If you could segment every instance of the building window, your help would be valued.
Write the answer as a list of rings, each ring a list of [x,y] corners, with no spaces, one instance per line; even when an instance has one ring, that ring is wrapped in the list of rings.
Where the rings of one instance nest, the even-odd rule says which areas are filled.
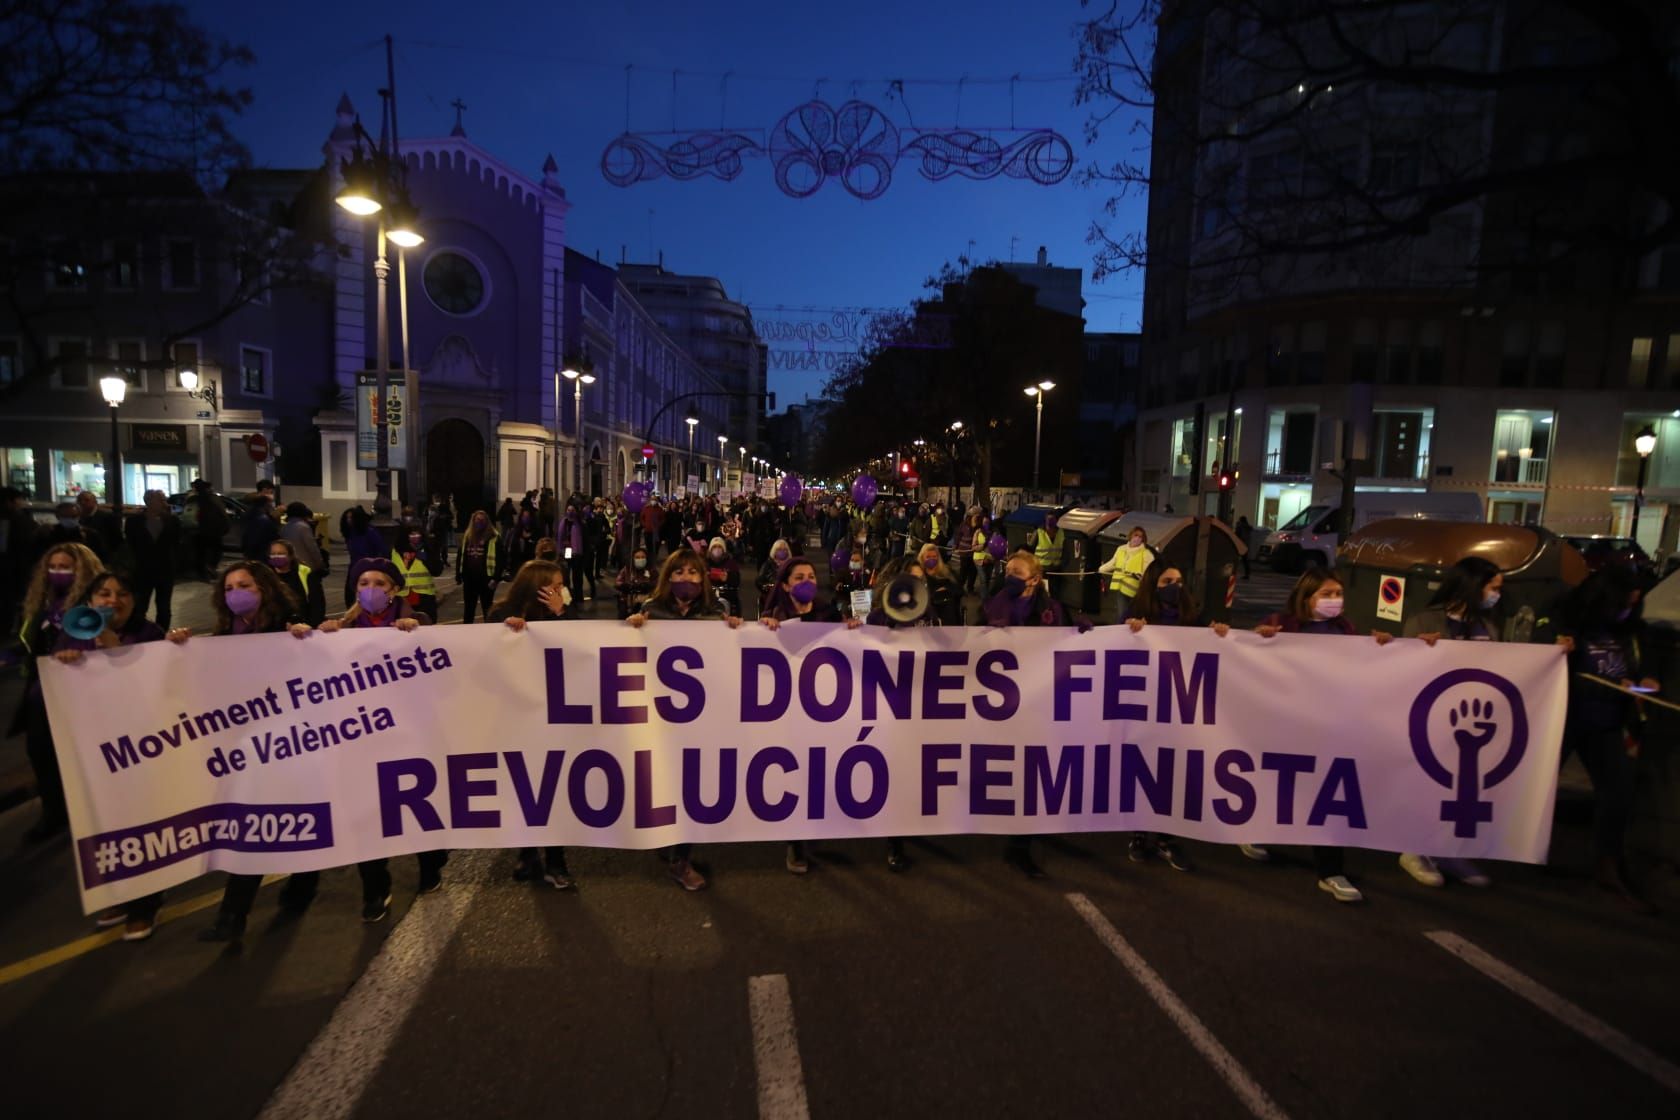
[[[0,387],[10,386],[21,380],[22,371],[21,360],[21,340],[14,337],[0,338]]]
[[[1530,347],[1529,324],[1519,321],[1507,323],[1504,333],[1503,347],[1499,373],[1499,386],[1504,387],[1521,387],[1527,384]]]
[[[164,250],[164,287],[171,290],[189,290],[197,288],[199,283],[199,266],[195,242],[190,239],[167,239],[163,242]]]
[[[110,346],[114,372],[125,379],[130,387],[143,392],[145,388],[145,373],[144,369],[145,351],[144,341],[140,339],[120,339],[111,341]]]
[[[1370,383],[1376,380],[1379,362],[1378,328],[1375,320],[1367,318],[1357,319],[1354,325],[1350,372],[1352,380],[1356,382]]]
[[[1533,366],[1533,379],[1535,387],[1554,389],[1562,387],[1564,362],[1564,331],[1563,324],[1555,322],[1541,324]]]
[[[48,288],[61,291],[77,291],[86,289],[88,281],[88,271],[85,255],[80,248],[69,242],[59,242],[51,247],[47,268]]]
[[[1298,353],[1296,360],[1297,382],[1303,385],[1318,385],[1324,382],[1327,327],[1325,321],[1313,321],[1302,324],[1300,332]]]
[[[1415,354],[1415,371],[1417,383],[1421,385],[1441,385],[1444,369],[1443,327],[1439,320],[1429,320],[1419,324]]]
[[[1669,388],[1680,388],[1680,334],[1668,334],[1666,341],[1663,375],[1665,385]]]
[[[1553,436],[1554,414],[1546,411],[1502,410],[1496,413],[1491,481],[1506,484],[1545,485],[1547,476],[1548,452]]]
[[[173,343],[171,354],[173,368],[167,383],[172,387],[180,387],[180,372],[188,370],[201,373],[201,349],[198,340],[183,340]]]
[[[1269,414],[1267,431],[1266,470],[1267,475],[1310,476],[1313,472],[1313,458],[1317,421],[1317,413],[1310,410],[1289,411],[1276,409]]]
[[[1638,484],[1640,460],[1635,442],[1637,435],[1647,427],[1651,428],[1657,435],[1656,447],[1646,462],[1645,486],[1647,490],[1668,490],[1680,487],[1680,419],[1668,414],[1630,413],[1624,415],[1619,438],[1615,485],[1621,487],[1633,487]]]
[[[488,285],[482,271],[475,262],[460,252],[440,251],[433,254],[427,261],[422,274],[423,287],[428,297],[440,310],[452,315],[469,315],[478,311],[484,304]]]
[[[264,396],[269,395],[269,368],[270,356],[268,351],[257,347],[243,346],[241,350],[241,389],[244,394]]]
[[[138,286],[139,266],[139,247],[137,242],[132,240],[121,240],[110,243],[107,275],[107,290],[133,290]]]
[[[1652,337],[1638,337],[1632,339],[1628,367],[1628,387],[1638,389],[1646,388],[1648,384],[1652,344]]]
[[[1293,365],[1295,329],[1292,324],[1272,328],[1269,338],[1265,362],[1265,379],[1267,387],[1275,387],[1289,384]]]
[[[1379,410],[1374,413],[1373,447],[1374,451],[1373,476],[1382,479],[1417,481],[1429,478],[1429,452],[1434,416],[1434,409],[1412,409]]]
[[[88,359],[92,350],[87,340],[78,338],[50,338],[48,344],[53,373],[53,382],[56,387],[72,389],[86,389],[89,384]]]
[[[1392,320],[1387,323],[1383,362],[1383,382],[1390,384],[1410,384],[1412,380],[1413,349],[1412,344],[1412,323],[1407,320]]]

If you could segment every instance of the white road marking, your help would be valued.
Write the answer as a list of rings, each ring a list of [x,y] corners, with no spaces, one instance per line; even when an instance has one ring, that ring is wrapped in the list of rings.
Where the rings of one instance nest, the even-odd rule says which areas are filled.
[[[370,963],[259,1114],[259,1120],[328,1120],[351,1117],[488,875],[491,861],[501,853],[488,850],[454,853],[445,871],[443,891],[416,899]]]
[[[808,1120],[809,1114],[789,986],[785,975],[775,974],[749,978],[748,998],[753,1034],[755,1067],[757,1071],[759,1114],[762,1120]]]
[[[1450,931],[1429,931],[1425,937],[1509,990],[1599,1045],[1673,1092],[1680,1093],[1680,1067],[1657,1055],[1615,1028]]]
[[[1287,1115],[1238,1061],[1127,941],[1093,903],[1083,893],[1069,893],[1067,899],[1098,937],[1210,1064],[1254,1116],[1263,1120],[1287,1120]]]

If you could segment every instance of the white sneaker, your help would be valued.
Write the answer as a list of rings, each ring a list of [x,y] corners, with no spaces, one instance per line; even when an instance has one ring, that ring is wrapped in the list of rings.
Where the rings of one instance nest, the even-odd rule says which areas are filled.
[[[1491,879],[1475,864],[1468,860],[1457,858],[1443,858],[1437,862],[1439,869],[1448,876],[1472,887],[1484,889],[1491,885]]]
[[[1399,865],[1419,883],[1431,887],[1440,887],[1444,885],[1445,879],[1430,857],[1411,853],[1406,853],[1399,856]]]
[[[1267,862],[1270,858],[1269,850],[1262,846],[1250,844],[1240,844],[1239,851],[1248,859],[1258,862]]]
[[[1363,901],[1363,894],[1344,875],[1336,875],[1318,880],[1318,888],[1330,894],[1338,903],[1355,903]]]

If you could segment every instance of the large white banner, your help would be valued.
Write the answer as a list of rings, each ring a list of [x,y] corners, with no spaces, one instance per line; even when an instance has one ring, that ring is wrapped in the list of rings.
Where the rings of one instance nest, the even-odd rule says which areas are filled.
[[[91,911],[219,869],[251,873],[323,868],[427,849],[560,844],[646,849],[675,843],[905,835],[1150,830],[1215,842],[1327,844],[1540,862],[1547,853],[1566,697],[1564,659],[1555,647],[1279,636],[1163,628],[890,630],[813,624],[732,629],[718,623],[548,622],[517,632],[495,625],[203,639],[91,653],[79,664],[43,664],[47,701],[65,777],[85,906]]]

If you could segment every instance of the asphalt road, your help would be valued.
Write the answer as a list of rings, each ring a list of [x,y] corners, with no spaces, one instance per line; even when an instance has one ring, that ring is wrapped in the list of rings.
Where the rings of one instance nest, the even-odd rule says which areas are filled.
[[[279,919],[273,885],[263,888],[241,951],[196,942],[221,886],[219,875],[173,890],[156,936],[136,945],[96,936],[77,906],[68,847],[18,850],[34,804],[0,814],[0,1034],[8,1117],[126,1114],[202,1117],[678,1117],[1075,1117],[1122,1114],[1156,1117],[1671,1116],[1680,1105],[1680,1038],[1673,1026],[1680,981],[1680,881],[1659,871],[1651,883],[1665,916],[1626,913],[1573,870],[1586,864],[1586,822],[1573,803],[1560,810],[1552,870],[1494,863],[1492,889],[1419,887],[1383,853],[1352,852],[1349,870],[1368,902],[1340,906],[1316,889],[1305,851],[1282,850],[1262,866],[1227,848],[1190,843],[1193,872],[1127,862],[1123,835],[1073,836],[1039,845],[1048,878],[1032,882],[1001,864],[997,837],[944,838],[912,845],[913,869],[892,875],[880,841],[822,843],[809,876],[787,874],[778,845],[717,846],[699,853],[713,887],[688,895],[666,880],[653,854],[577,849],[570,860],[581,887],[570,894],[513,881],[510,852],[456,853],[440,893],[416,899],[414,861],[394,860],[397,904],[385,923],[362,925],[354,870],[327,872],[314,907],[298,921]],[[1442,945],[1517,972],[1513,991]]]

